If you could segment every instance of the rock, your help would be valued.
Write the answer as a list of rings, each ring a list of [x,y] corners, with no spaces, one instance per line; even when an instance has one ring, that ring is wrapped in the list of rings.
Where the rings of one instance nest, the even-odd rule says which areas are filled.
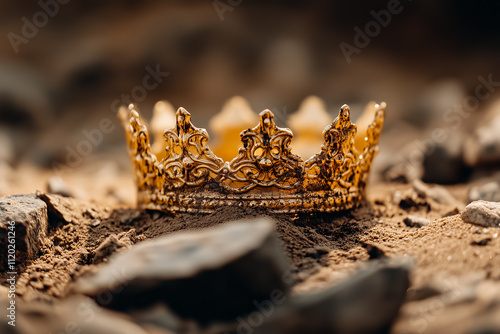
[[[484,238],[486,239],[482,239],[478,241],[473,241],[472,240],[471,245],[480,246],[484,246],[488,244],[488,243],[492,241],[492,239],[490,238]]]
[[[418,94],[416,99],[411,103],[412,107],[408,109],[404,116],[411,123],[422,127],[439,124],[450,109],[450,106],[456,105],[457,101],[462,101],[465,97],[465,90],[463,85],[460,81],[453,79],[444,79],[429,84]]]
[[[472,167],[489,164],[494,164],[500,162],[500,115],[496,115],[491,121],[477,129],[471,137],[469,137],[465,143],[464,150],[464,159],[467,164]]]
[[[362,245],[366,250],[369,256],[370,261],[371,260],[376,259],[386,258],[386,256],[384,250],[380,248],[380,246],[369,244],[363,243]]]
[[[481,185],[473,187],[469,189],[468,196],[468,203],[480,200],[494,202],[500,202],[500,183],[495,181]]]
[[[276,305],[269,304],[245,318],[238,319],[239,324],[235,332],[239,333],[274,334],[283,334],[348,333],[352,334],[363,333],[381,333],[388,332],[405,298],[406,292],[409,286],[409,271],[411,267],[410,260],[377,260],[369,263],[366,269],[362,270],[338,285],[314,294],[300,295],[295,297],[278,299],[272,302]],[[262,326],[257,322],[261,319]]]
[[[0,269],[7,271],[16,271],[16,265],[36,258],[45,246],[50,243],[46,235],[48,226],[47,207],[45,203],[37,198],[33,195],[14,195],[8,197],[0,198],[0,243],[1,247],[0,256]],[[7,261],[13,257],[8,257],[9,254],[13,255],[8,250],[15,246],[15,264],[10,265]],[[9,236],[15,236],[15,238],[10,240],[15,240],[14,246],[9,246]],[[14,222],[13,226],[10,222]]]
[[[389,182],[410,183],[417,179],[420,179],[423,175],[424,172],[422,164],[399,163],[394,165],[390,165],[382,171],[383,176],[386,181]]]
[[[50,177],[47,181],[47,192],[52,194],[59,195],[66,197],[74,197],[72,192],[68,187],[64,181],[59,177],[53,176],[55,177]]]
[[[470,174],[470,169],[463,162],[463,151],[462,149],[464,140],[461,134],[457,133],[449,133],[445,142],[434,142],[435,147],[424,155],[423,165],[424,171],[422,178],[423,181],[428,183],[449,184],[453,184],[466,181],[466,180]]]
[[[96,298],[101,305],[116,309],[145,309],[157,303],[162,302],[183,319],[194,319],[203,324],[215,321],[229,321],[255,310],[256,303],[268,299],[270,295],[276,291],[286,294],[291,289],[283,276],[288,269],[288,263],[274,234],[274,225],[269,219],[261,218],[253,221],[243,221],[225,224],[219,227],[192,232],[180,232],[141,243],[124,252],[111,257],[106,265],[101,268],[93,275],[83,277],[76,283],[74,290]]]
[[[131,229],[131,230],[127,232],[123,232],[117,235],[113,234],[109,235],[93,252],[93,263],[97,264],[101,262],[119,249],[125,249],[129,248],[134,244],[136,235],[135,229]]]
[[[51,333],[106,334],[148,334],[145,330],[135,324],[125,315],[99,308],[90,298],[79,296],[74,296],[62,301],[58,301],[53,304],[49,304],[41,302],[32,302],[28,303],[20,301],[16,302],[16,318],[15,327],[8,324],[6,319],[0,323],[0,332],[6,334],[28,334]]]
[[[46,203],[49,216],[50,224],[56,223],[56,221],[61,221],[65,223],[75,223],[81,220],[85,216],[90,216],[95,215],[100,212],[97,208],[93,208],[88,202],[84,202],[71,198],[46,193],[37,191],[36,196]]]
[[[437,334],[442,333],[473,334],[500,333],[500,284],[495,281],[481,279],[479,282],[464,284],[454,279],[448,279],[452,282],[455,281],[459,284],[448,291],[434,297],[405,303],[401,311],[401,315],[398,322],[391,330],[395,333],[422,333]]]
[[[462,218],[465,222],[485,227],[500,227],[500,202],[475,201],[467,205],[461,215]]]
[[[459,205],[458,201],[451,195],[447,189],[441,186],[436,185],[431,187],[419,180],[414,180],[413,185],[414,190],[420,197],[425,198],[427,197],[440,204],[446,205],[455,206]]]
[[[431,221],[423,217],[413,216],[415,215],[409,215],[404,219],[404,223],[409,227],[413,227],[420,228],[428,225]]]

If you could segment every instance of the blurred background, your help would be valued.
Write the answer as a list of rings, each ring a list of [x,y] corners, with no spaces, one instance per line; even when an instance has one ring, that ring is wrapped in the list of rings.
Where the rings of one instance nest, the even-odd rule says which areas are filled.
[[[0,97],[0,196],[50,187],[55,191],[83,197],[98,198],[90,184],[97,184],[103,197],[111,195],[119,202],[132,202],[133,186],[123,133],[116,118],[119,103],[137,103],[146,118],[150,118],[155,101],[166,99],[176,108],[183,106],[192,113],[195,126],[206,127],[210,118],[220,111],[225,101],[237,94],[246,98],[256,113],[266,108],[283,111],[282,118],[292,115],[305,97],[316,95],[325,101],[329,113],[334,117],[342,104],[348,103],[355,118],[369,101],[387,102],[387,120],[372,180],[386,182],[408,182],[417,177],[433,183],[457,184],[495,176],[500,162],[500,25],[498,21],[500,3],[492,1],[307,1],[257,1],[235,0],[195,1],[116,1],[20,0],[0,3]],[[96,129],[102,133],[90,147],[78,147]],[[75,158],[70,152],[79,148],[86,153]],[[103,119],[113,121],[103,131]]]

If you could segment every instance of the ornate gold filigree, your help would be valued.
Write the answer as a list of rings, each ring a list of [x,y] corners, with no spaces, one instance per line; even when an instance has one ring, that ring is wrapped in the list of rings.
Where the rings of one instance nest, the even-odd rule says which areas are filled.
[[[272,112],[268,110],[264,110],[259,114],[260,118],[260,123],[254,128],[245,130],[240,134],[243,145],[239,150],[238,156],[230,162],[225,179],[224,185],[231,190],[240,193],[245,192],[257,186],[268,187],[273,186],[282,189],[292,189],[297,187],[301,184],[303,177],[303,162],[300,157],[291,153],[290,143],[293,137],[292,133],[289,129],[277,127],[274,121],[274,116]]]
[[[356,126],[351,123],[349,106],[345,105],[340,109],[339,115],[323,132],[323,144],[319,153],[304,162],[300,157],[292,153],[292,133],[289,129],[276,127],[273,113],[268,110],[261,111],[259,124],[253,128],[242,131],[240,135],[242,144],[236,157],[230,162],[226,162],[214,155],[208,146],[209,137],[206,131],[191,124],[191,114],[181,107],[176,114],[176,126],[165,131],[165,156],[160,162],[151,151],[147,129],[142,123],[137,109],[131,105],[128,110],[121,109],[119,115],[126,133],[130,156],[133,164],[138,191],[138,205],[142,208],[171,211],[210,212],[218,207],[231,206],[265,207],[274,212],[338,211],[351,208],[363,198],[371,164],[378,150],[377,142],[381,134],[386,104],[375,105],[374,119],[366,131],[365,143],[361,153],[355,148]]]
[[[213,154],[210,150],[207,145],[209,138],[208,134],[205,129],[201,129],[194,126],[191,122],[191,115],[183,108],[179,108],[176,114],[176,127],[165,131],[164,136],[166,143],[166,155],[164,159],[161,163],[165,181],[164,186],[169,189],[185,186],[198,186],[216,177],[224,165],[224,161]]]

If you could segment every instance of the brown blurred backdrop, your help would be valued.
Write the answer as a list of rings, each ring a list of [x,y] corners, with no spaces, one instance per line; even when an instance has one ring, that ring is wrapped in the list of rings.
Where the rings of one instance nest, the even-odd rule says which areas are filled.
[[[348,103],[356,117],[369,100],[385,101],[389,104],[386,131],[398,129],[424,136],[425,130],[439,125],[446,110],[474,92],[480,76],[500,81],[500,26],[498,19],[500,3],[492,1],[285,1],[93,1],[1,1],[0,9],[0,123],[2,158],[11,166],[26,162],[50,168],[54,161],[64,163],[68,145],[73,147],[83,138],[82,131],[96,129],[103,118],[111,118],[116,126],[91,153],[126,157],[123,135],[115,116],[116,102],[135,92],[130,102],[137,102],[145,115],[149,116],[155,101],[166,99],[176,107],[182,106],[191,111],[195,125],[206,126],[210,116],[218,112],[226,100],[236,94],[247,98],[256,113],[265,108],[293,113],[304,98],[312,94],[325,99],[330,113],[334,115],[343,103]],[[476,113],[453,132],[466,133],[482,120],[480,116],[494,100],[495,93],[482,102]],[[369,41],[356,45],[357,27],[364,32],[367,25],[392,9],[394,13],[370,33]],[[142,90],[144,77],[155,70],[165,73],[154,89]],[[344,53],[347,44],[356,48],[349,62]],[[402,147],[404,139],[390,143]]]

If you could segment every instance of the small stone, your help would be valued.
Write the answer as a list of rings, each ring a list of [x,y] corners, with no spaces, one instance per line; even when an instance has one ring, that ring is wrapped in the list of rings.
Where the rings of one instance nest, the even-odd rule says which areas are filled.
[[[500,182],[490,182],[479,186],[472,187],[469,191],[468,196],[468,203],[480,200],[494,202],[500,202]]]
[[[99,226],[101,222],[101,220],[97,219],[93,221],[92,220],[91,226],[94,227]]]
[[[468,223],[477,225],[485,227],[500,227],[500,202],[475,201],[466,206],[461,216],[464,221]]]
[[[443,219],[445,217],[453,216],[459,214],[460,214],[460,210],[456,207],[454,207],[454,208],[447,212],[443,215],[442,214]]]
[[[89,205],[87,202],[83,202],[76,199],[37,191],[36,194],[37,197],[46,203],[49,216],[50,220],[50,224],[55,224],[54,218],[65,223],[75,223],[81,220],[85,216],[87,216],[86,212],[89,210]]]
[[[34,281],[30,281],[30,285],[34,288],[39,290],[43,290],[44,288],[44,286],[43,282],[36,280],[32,280]]]
[[[76,284],[74,291],[95,297],[104,291],[110,291],[113,297],[107,300],[104,306],[116,309],[145,309],[161,301],[183,319],[196,319],[201,325],[216,321],[230,321],[256,310],[258,303],[267,300],[274,290],[286,294],[290,289],[288,282],[282,278],[288,267],[288,263],[274,232],[274,225],[269,219],[261,218],[250,221],[229,223],[213,228],[196,231],[184,231],[143,242],[122,253],[110,257],[109,262],[93,275],[81,278]]]
[[[369,244],[365,244],[367,243],[361,245],[366,249],[366,250],[369,256],[370,261],[371,260],[385,258],[386,256],[385,252],[378,246],[377,245]]]
[[[404,223],[409,227],[413,227],[420,228],[428,225],[431,221],[423,217],[413,216],[415,215],[410,215],[404,219]]]
[[[63,253],[63,248],[60,246],[56,246],[55,249],[55,253],[59,255]]]
[[[458,205],[457,201],[446,188],[437,185],[433,186],[430,186],[419,180],[415,180],[413,183],[413,189],[420,197],[425,198],[429,198],[436,202],[440,204],[447,205]]]
[[[35,259],[40,253],[43,247],[49,244],[47,236],[48,223],[47,208],[45,203],[33,195],[15,195],[7,197],[0,198],[0,269],[7,271],[17,271],[16,266],[20,263]],[[15,263],[10,267],[8,254],[14,255],[9,252],[9,236],[14,236],[14,240],[15,252]]]
[[[59,195],[66,197],[74,197],[72,192],[68,187],[64,181],[59,177],[53,176],[55,177],[50,177],[47,181],[47,187],[46,185],[47,192],[52,194]]]
[[[127,232],[123,232],[117,235],[116,234],[112,234],[107,237],[95,250],[93,254],[93,263],[97,264],[101,262],[119,249],[126,249],[131,247],[134,243],[131,239],[135,238],[135,229],[131,229],[131,230]]]
[[[468,165],[473,167],[482,165],[498,163],[500,160],[500,114],[499,114],[485,125],[478,128],[466,141],[464,147],[464,160]]]
[[[317,254],[321,256],[322,255],[328,254],[330,252],[330,248],[329,248],[326,246],[320,246],[318,245],[313,248],[316,250]]]
[[[126,224],[126,225],[130,224],[134,221],[140,217],[141,213],[139,210],[127,210],[122,216],[121,214],[120,220],[122,224]]]
[[[489,238],[484,238],[486,239],[483,239],[479,241],[475,241],[471,242],[471,245],[482,246],[486,245],[493,239]]]

